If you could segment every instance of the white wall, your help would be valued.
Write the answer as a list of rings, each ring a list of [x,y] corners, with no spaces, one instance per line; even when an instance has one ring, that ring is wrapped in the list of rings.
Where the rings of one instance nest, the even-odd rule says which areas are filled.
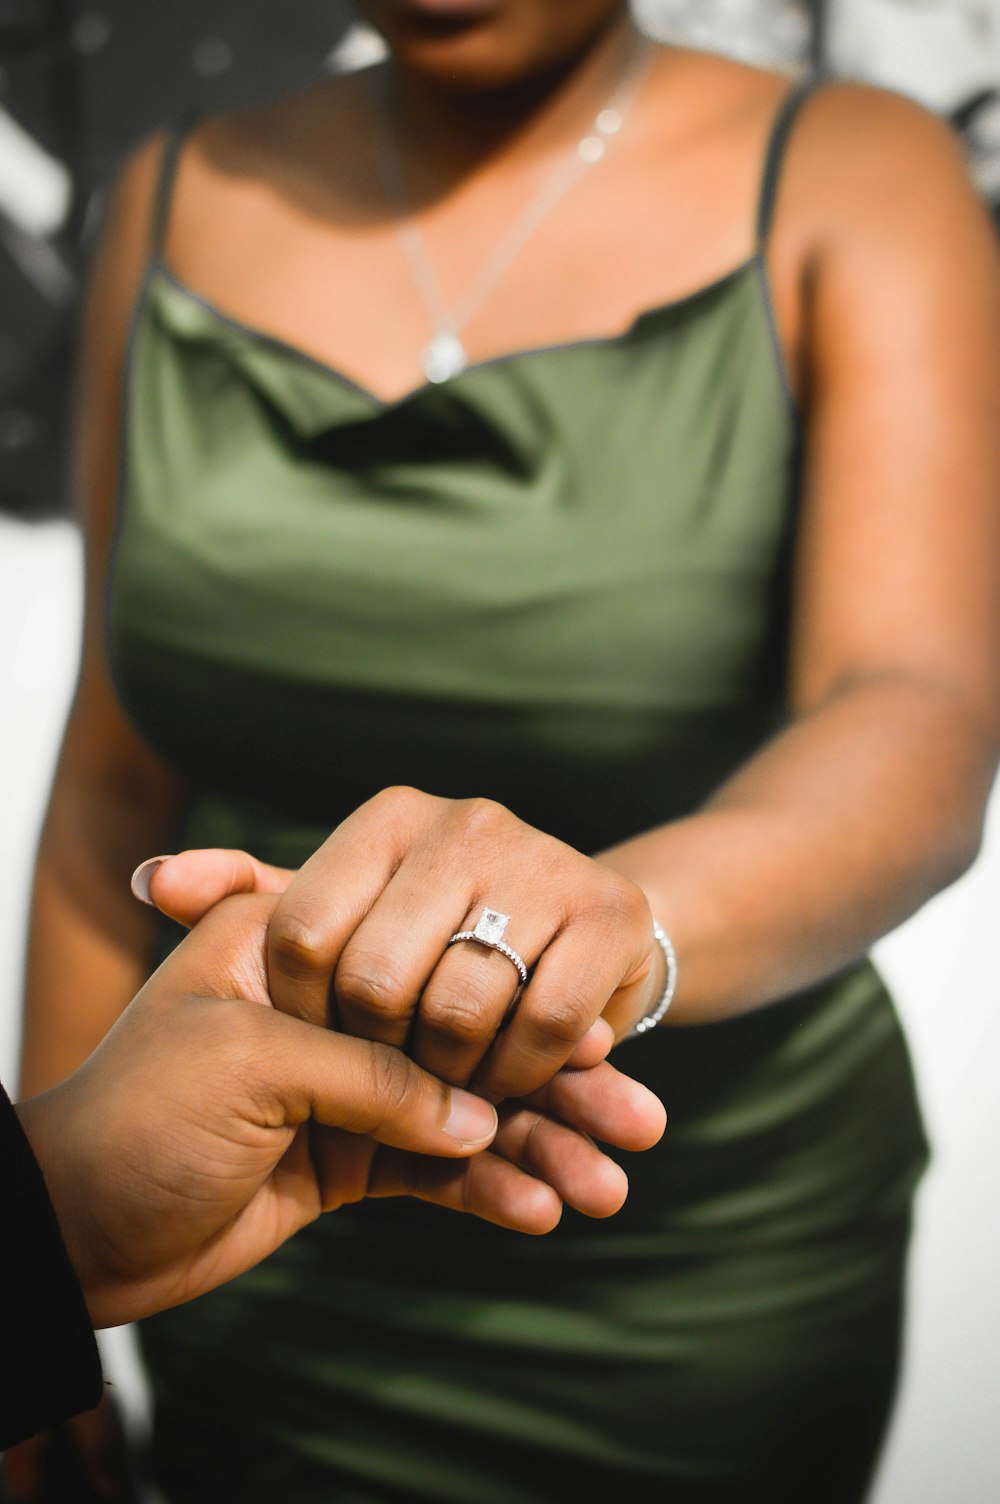
[[[1000,1267],[1000,1178],[997,1174],[997,1082],[1000,1078],[1000,951],[996,943],[1000,905],[1000,799],[995,800],[986,852],[975,870],[884,943],[879,956],[894,987],[911,1037],[926,1111],[936,1148],[935,1162],[922,1193],[912,1281],[911,1322],[903,1393],[874,1504],[995,1504],[1000,1498],[1000,1451],[993,1440],[1000,1403],[1000,1303],[996,1270]],[[12,1082],[16,1048],[18,983],[30,855],[74,669],[80,589],[78,539],[66,523],[31,529],[0,519],[0,1012],[0,1078]],[[111,1357],[128,1393],[136,1392],[123,1369],[129,1359],[119,1343]]]

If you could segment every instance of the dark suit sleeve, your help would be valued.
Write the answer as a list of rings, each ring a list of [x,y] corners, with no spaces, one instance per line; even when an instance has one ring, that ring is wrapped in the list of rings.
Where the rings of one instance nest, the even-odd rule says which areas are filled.
[[[0,1450],[69,1416],[98,1405],[103,1387],[99,1355],[80,1286],[73,1271],[40,1170],[9,1099],[0,1086],[0,1368]]]

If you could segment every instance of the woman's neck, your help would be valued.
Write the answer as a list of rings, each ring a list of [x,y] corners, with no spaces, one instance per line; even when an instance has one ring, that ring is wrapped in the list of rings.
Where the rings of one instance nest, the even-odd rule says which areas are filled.
[[[644,42],[630,19],[617,17],[595,37],[589,38],[584,49],[543,72],[503,89],[487,91],[449,91],[407,72],[390,61],[383,77],[383,88],[374,92],[375,108],[391,111],[394,133],[402,149],[415,197],[434,194],[447,184],[469,176],[500,154],[526,162],[573,146],[587,130],[599,110],[609,101]]]

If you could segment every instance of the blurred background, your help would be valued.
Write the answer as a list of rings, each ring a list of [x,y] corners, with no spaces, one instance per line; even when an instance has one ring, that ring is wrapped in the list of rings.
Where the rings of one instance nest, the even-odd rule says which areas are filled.
[[[0,0],[0,725],[0,1077],[10,1085],[16,1075],[20,965],[32,851],[77,663],[81,550],[67,497],[65,426],[78,295],[102,196],[125,152],[162,121],[292,88],[327,70],[365,65],[378,52],[375,40],[354,23],[346,0],[282,0],[281,4],[227,0]],[[995,1083],[1000,1076],[1000,952],[992,941],[1000,913],[1000,799],[995,798],[984,853],[971,873],[878,947],[880,963],[893,985],[912,1045],[936,1158],[921,1195],[911,1286],[910,1334],[900,1403],[873,1504],[993,1504],[1000,1499],[1000,1451],[994,1439],[1000,1395],[1000,1305],[995,1272],[1000,1263],[1000,1192],[995,1166]],[[637,14],[651,33],[799,73],[817,67],[897,88],[951,119],[965,142],[973,176],[1000,223],[1000,0],[635,0]],[[144,1423],[143,1395],[126,1335],[113,1336],[107,1358],[138,1427]]]

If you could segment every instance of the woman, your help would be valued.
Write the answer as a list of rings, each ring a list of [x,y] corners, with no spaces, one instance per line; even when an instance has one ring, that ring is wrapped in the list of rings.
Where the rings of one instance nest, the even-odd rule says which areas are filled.
[[[91,521],[91,635],[40,856],[33,950],[38,1005],[27,1036],[28,1083],[65,1073],[108,1023],[94,999],[132,992],[149,959],[150,930],[121,904],[121,873],[142,855],[183,845],[244,847],[269,863],[295,868],[333,826],[331,843],[289,891],[272,927],[270,987],[285,1007],[294,982],[343,1029],[408,1044],[426,1067],[502,1099],[536,1087],[605,1014],[619,1040],[663,1005],[676,954],[680,980],[668,1022],[621,1048],[620,1061],[667,1099],[673,1131],[635,1170],[628,1207],[607,1227],[569,1214],[548,1240],[453,1222],[437,1209],[368,1206],[298,1239],[254,1275],[145,1330],[159,1410],[157,1460],[170,1499],[553,1501],[603,1493],[697,1501],[862,1498],[893,1393],[910,1200],[925,1154],[905,1046],[865,948],[972,859],[999,739],[995,245],[948,135],[916,109],[877,92],[836,85],[795,97],[784,79],[711,57],[642,43],[619,0],[365,0],[391,51],[388,66],[149,145],[124,174],[95,276],[83,380],[81,456]],[[503,952],[465,940],[486,907],[510,916]],[[100,651],[100,600],[107,585],[117,698]]]

